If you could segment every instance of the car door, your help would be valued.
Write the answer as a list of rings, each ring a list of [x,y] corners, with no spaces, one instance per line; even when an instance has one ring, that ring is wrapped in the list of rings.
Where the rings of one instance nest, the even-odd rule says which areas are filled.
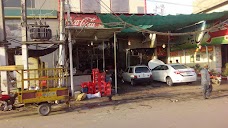
[[[159,75],[158,74],[161,68],[161,65],[158,66],[153,69],[152,70],[152,74],[153,80],[155,80],[159,81]]]
[[[127,68],[122,74],[123,80],[126,81],[127,81],[127,78],[128,74],[127,76],[129,68]]]
[[[132,77],[134,74],[134,67],[130,67],[127,74],[127,80],[125,81],[131,82]]]
[[[160,72],[158,74],[160,78],[159,77],[159,81],[166,82],[166,78],[168,74],[168,69],[169,69],[167,65],[162,65],[161,68]]]

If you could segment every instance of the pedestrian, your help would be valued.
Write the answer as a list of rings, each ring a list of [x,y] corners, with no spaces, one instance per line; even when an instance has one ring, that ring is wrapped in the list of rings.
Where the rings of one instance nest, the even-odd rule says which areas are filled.
[[[172,60],[170,60],[170,65],[172,62]]]
[[[206,63],[201,71],[200,70],[201,76],[201,84],[203,91],[203,95],[204,99],[208,99],[210,96],[211,90],[212,92],[212,87],[210,79],[210,75],[208,71],[208,66]]]
[[[176,59],[176,63],[179,63],[178,59]]]

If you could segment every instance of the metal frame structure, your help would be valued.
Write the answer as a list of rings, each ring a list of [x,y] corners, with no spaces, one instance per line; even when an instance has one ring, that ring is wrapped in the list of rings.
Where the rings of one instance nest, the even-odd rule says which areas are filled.
[[[104,41],[109,41],[110,38],[114,37],[114,41],[113,39],[114,45],[114,62],[115,70],[114,68],[115,74],[115,92],[117,95],[117,67],[116,60],[117,62],[116,56],[117,52],[116,47],[117,49],[116,42],[117,44],[116,34],[121,31],[122,28],[96,28],[84,27],[70,26],[66,26],[65,28],[67,33],[68,33],[69,48],[70,64],[70,71],[73,71],[73,67],[72,52],[72,40],[75,40],[75,42],[80,41],[93,41],[95,36],[97,37],[96,40],[101,42],[104,43]],[[72,94],[74,89],[73,86],[73,81],[71,81],[71,87]],[[73,80],[73,72],[70,72],[71,80]],[[103,65],[104,66],[105,64],[103,62]],[[104,56],[103,54],[103,58],[104,59]],[[103,53],[104,54],[104,50]]]
[[[17,78],[17,83],[21,82],[21,88],[19,84],[17,86],[17,91],[16,93],[18,97],[18,102],[24,104],[37,104],[38,106],[38,110],[39,114],[45,116],[49,114],[51,110],[51,106],[56,100],[60,101],[59,100],[63,101],[67,103],[69,102],[69,91],[67,86],[64,81],[66,80],[64,69],[62,68],[54,68],[34,69],[29,69],[25,70],[23,65],[15,65],[11,66],[0,66],[0,71],[15,71],[19,74],[21,79],[19,81]],[[25,78],[24,76],[24,72],[30,73],[38,73],[39,75],[33,78]],[[24,84],[26,80],[28,84],[28,88],[26,87],[25,89]],[[38,83],[38,85],[36,84],[32,85],[31,82],[34,81],[38,81],[33,83]],[[46,77],[41,77],[44,76]]]

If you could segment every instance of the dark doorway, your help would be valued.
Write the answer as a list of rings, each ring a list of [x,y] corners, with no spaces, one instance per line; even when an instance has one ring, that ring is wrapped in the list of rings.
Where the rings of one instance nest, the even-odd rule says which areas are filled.
[[[222,61],[222,68],[225,68],[225,64],[228,63],[228,44],[225,44],[221,45]]]

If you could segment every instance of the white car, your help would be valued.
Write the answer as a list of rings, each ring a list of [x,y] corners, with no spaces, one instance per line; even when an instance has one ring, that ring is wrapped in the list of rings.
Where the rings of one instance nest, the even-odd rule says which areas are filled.
[[[153,76],[153,80],[164,82],[168,83],[166,84],[170,86],[171,86],[175,83],[189,83],[193,82],[197,80],[197,75],[194,70],[194,69],[188,67],[182,64],[161,64],[163,65],[156,66],[156,67],[152,69]]]
[[[137,83],[151,83],[153,81],[152,74],[151,70],[147,67],[149,66],[139,65],[141,66],[131,66],[126,69],[122,74],[122,82],[129,82],[132,84],[130,85],[135,85]]]

